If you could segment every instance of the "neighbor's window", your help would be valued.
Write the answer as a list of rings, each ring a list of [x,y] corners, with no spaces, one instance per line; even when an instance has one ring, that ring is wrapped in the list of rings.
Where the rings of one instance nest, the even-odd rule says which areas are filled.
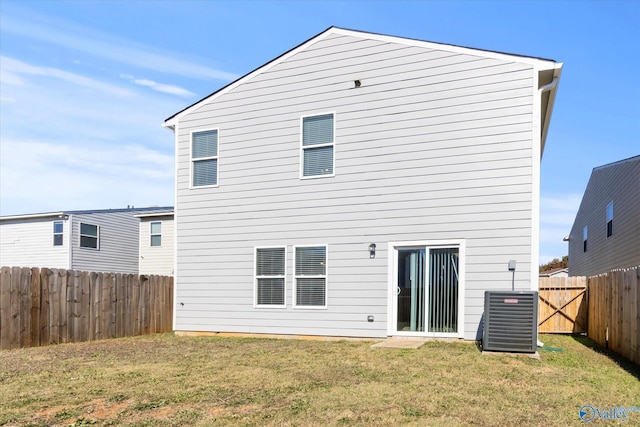
[[[308,247],[295,247],[295,305],[307,307],[326,307],[327,267],[327,246],[310,246]]]
[[[159,222],[151,222],[150,225],[150,246],[154,247],[155,246],[161,246],[162,235],[161,234],[161,227],[162,223],[158,221]]]
[[[54,221],[53,224],[53,245],[56,246],[62,246],[63,244],[63,222],[61,221]]]
[[[268,306],[285,307],[285,271],[286,247],[271,247],[269,248],[256,248],[255,257],[255,272],[256,306]]]
[[[607,238],[612,236],[613,232],[613,201],[607,205],[606,213],[607,229]]]
[[[304,117],[302,119],[302,177],[315,177],[328,175],[330,176],[334,174],[334,114],[325,114],[323,115]]]
[[[99,249],[99,228],[97,225],[93,225],[84,223],[80,223],[80,247],[85,248]]]
[[[584,226],[583,231],[583,252],[587,252],[587,243],[588,231],[587,226]]]
[[[194,132],[192,135],[191,158],[192,164],[192,187],[211,186],[215,186],[218,182],[218,129],[199,132]]]

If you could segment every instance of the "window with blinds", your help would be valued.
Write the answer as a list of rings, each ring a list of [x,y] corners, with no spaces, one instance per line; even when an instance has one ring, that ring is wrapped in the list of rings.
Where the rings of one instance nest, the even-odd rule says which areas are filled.
[[[302,118],[302,146],[301,148],[302,178],[309,177],[330,176],[334,176],[334,113],[305,117]]]
[[[285,307],[285,273],[286,247],[271,247],[269,248],[256,248],[255,257],[256,262],[255,267],[255,272],[256,306],[281,307]]]
[[[192,172],[192,187],[213,186],[218,185],[218,129],[210,130],[192,133],[191,150]]]
[[[308,247],[295,247],[295,305],[303,307],[326,307],[327,261],[327,246],[310,246]]]

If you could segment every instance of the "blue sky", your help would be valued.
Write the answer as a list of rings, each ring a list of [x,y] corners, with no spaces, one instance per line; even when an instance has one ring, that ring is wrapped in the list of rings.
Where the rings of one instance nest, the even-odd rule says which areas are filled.
[[[169,116],[333,25],[346,28],[552,59],[565,63],[542,164],[541,179],[541,263],[568,253],[562,237],[568,234],[593,167],[640,154],[640,1],[607,2],[357,1],[274,2],[172,1],[0,1],[0,215],[76,209],[111,208],[173,204],[173,134],[160,125]]]

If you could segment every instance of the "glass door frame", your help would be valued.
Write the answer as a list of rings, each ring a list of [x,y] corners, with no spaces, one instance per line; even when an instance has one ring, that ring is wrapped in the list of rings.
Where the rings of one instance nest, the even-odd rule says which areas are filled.
[[[388,307],[387,332],[388,336],[423,337],[431,337],[464,338],[465,274],[465,243],[464,239],[454,239],[450,240],[429,240],[421,241],[389,242],[388,247]],[[457,321],[458,329],[456,333],[429,332],[425,324],[425,331],[414,332],[412,331],[397,331],[398,301],[397,294],[398,282],[398,254],[399,250],[415,249],[425,249],[427,262],[425,268],[425,272],[429,270],[429,249],[442,249],[444,248],[454,248],[458,249],[459,264],[458,269],[458,311]],[[428,287],[428,276],[425,279],[425,286]],[[424,306],[427,307],[426,301]]]

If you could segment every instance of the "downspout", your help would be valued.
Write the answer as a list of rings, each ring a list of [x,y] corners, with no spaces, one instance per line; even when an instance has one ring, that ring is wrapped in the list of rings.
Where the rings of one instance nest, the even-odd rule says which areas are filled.
[[[557,85],[558,81],[558,77],[554,77],[552,81],[549,83],[543,86],[538,89],[540,95],[545,92],[554,89]],[[538,339],[537,342],[537,347],[541,347],[540,348],[544,347],[544,343]],[[543,135],[540,136],[543,137]]]

